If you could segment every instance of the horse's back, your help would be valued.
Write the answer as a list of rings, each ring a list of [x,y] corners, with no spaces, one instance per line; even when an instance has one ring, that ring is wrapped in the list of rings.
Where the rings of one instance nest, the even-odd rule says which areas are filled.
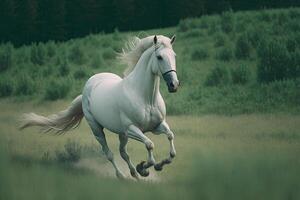
[[[120,83],[123,79],[118,76],[111,73],[100,73],[93,76],[87,81],[83,94],[88,97],[89,105],[89,109],[96,121],[102,126],[112,131],[117,133],[122,132],[122,130],[117,100],[119,99],[118,95],[120,91]]]

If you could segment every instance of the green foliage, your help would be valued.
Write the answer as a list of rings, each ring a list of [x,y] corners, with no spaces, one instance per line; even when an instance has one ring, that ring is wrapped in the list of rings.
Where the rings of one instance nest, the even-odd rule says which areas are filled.
[[[239,35],[236,42],[235,47],[235,57],[238,59],[248,59],[250,57],[251,51],[251,44],[249,38],[248,40],[248,35],[246,33],[242,33],[244,34]]]
[[[86,61],[85,53],[84,52],[80,46],[79,45],[75,45],[71,48],[69,56],[69,59],[72,63],[80,65],[85,63]]]
[[[55,44],[55,42],[51,41],[46,44],[47,52],[47,56],[50,58],[54,57],[56,53],[56,48],[57,48]]]
[[[7,43],[9,44],[3,45],[1,46],[0,51],[0,72],[4,71],[12,67],[13,59],[13,47],[11,43]]]
[[[69,75],[70,71],[70,68],[66,59],[59,67],[59,75],[61,76],[65,76]]]
[[[253,47],[256,48],[266,39],[268,34],[265,29],[266,29],[265,24],[258,24],[255,26],[249,26],[245,32],[246,32],[247,36],[247,38],[250,42]]]
[[[97,54],[93,56],[91,62],[91,67],[97,69],[101,68],[104,64],[103,60],[101,55],[100,55]]]
[[[225,61],[229,61],[233,59],[233,47],[231,45],[227,45],[223,47],[221,47],[221,48],[217,50],[216,55],[216,59],[218,60]]]
[[[218,66],[213,68],[212,69],[207,76],[205,81],[204,84],[206,86],[223,86],[227,85],[231,83],[230,76],[230,74],[227,68],[222,66]]]
[[[258,60],[259,58],[257,69],[257,78],[259,82],[269,82],[277,80],[282,80],[288,78],[294,73],[291,69],[291,65],[289,65],[291,60],[290,54],[289,53],[283,41],[274,40],[270,40],[265,43],[261,45],[260,45],[258,53]]]
[[[225,45],[228,41],[226,34],[225,34],[222,32],[218,32],[214,37],[215,44],[213,45],[216,47],[220,47]]]
[[[106,38],[102,38],[101,43],[102,47],[106,48],[110,47],[113,42],[112,38],[110,37],[104,37]]]
[[[64,152],[58,151],[55,152],[57,160],[62,163],[67,163],[80,161],[79,160],[81,156],[81,153],[82,149],[80,145],[76,142],[74,141],[68,140],[64,146]]]
[[[0,83],[0,97],[6,97],[12,95],[13,91],[13,83],[10,79],[2,77],[1,76]]]
[[[299,76],[299,48],[300,44],[299,23],[300,16],[299,8],[285,9],[266,10],[269,21],[258,19],[261,11],[234,12],[230,11],[220,15],[216,14],[194,19],[186,19],[181,21],[177,28],[172,27],[164,29],[149,30],[147,34],[142,35],[138,32],[121,32],[117,30],[110,34],[92,34],[86,37],[60,42],[49,42],[29,45],[15,48],[11,45],[1,44],[0,53],[12,52],[7,54],[8,66],[1,73],[1,80],[3,95],[13,95],[20,99],[17,95],[31,95],[38,98],[46,98],[46,93],[54,93],[54,99],[61,98],[71,98],[82,89],[83,84],[92,73],[103,72],[107,71],[121,75],[124,68],[115,58],[115,50],[119,53],[125,39],[137,35],[141,38],[153,34],[170,36],[173,32],[177,34],[178,38],[173,47],[177,55],[176,58],[178,77],[182,83],[175,97],[167,94],[166,86],[162,84],[162,92],[167,104],[168,114],[229,113],[260,112],[271,112],[275,110],[293,112],[298,109],[298,104],[290,102],[296,100],[297,92],[294,86],[290,83],[285,85],[294,95],[289,95],[290,99],[278,95],[287,95],[283,93],[277,94],[275,89],[260,89],[270,87],[263,84],[257,85],[258,75],[269,76],[275,71],[281,75],[268,81],[259,81],[259,83],[267,82],[273,86],[278,79],[290,79],[296,83]],[[207,74],[211,73],[211,67],[220,65],[227,69],[229,78],[224,87],[206,87],[201,85],[206,84]],[[70,83],[72,80],[72,89],[67,89],[69,95],[60,95],[62,89],[53,89],[50,82],[59,82],[62,86],[65,81]],[[277,96],[276,102],[254,90],[259,87],[260,92],[267,92],[271,96],[273,91]],[[278,41],[276,48],[266,51],[272,42]],[[21,76],[25,76],[24,85],[20,83]],[[11,80],[12,85],[4,83],[6,79]],[[212,85],[223,85],[217,81],[213,81]],[[262,66],[269,66],[268,70],[261,70]],[[199,91],[191,96],[190,91]],[[234,109],[229,104],[237,105]],[[266,101],[273,104],[269,106]],[[278,83],[276,87],[282,87]],[[281,73],[279,69],[283,69]]]
[[[30,77],[26,74],[22,74],[24,75],[21,75],[17,78],[16,83],[15,94],[18,95],[30,95],[34,94],[36,88],[34,82],[31,77]]]
[[[87,74],[85,70],[81,67],[75,71],[73,75],[74,78],[77,79],[82,79],[88,76],[87,75]]]
[[[224,12],[223,12],[221,16],[221,28],[223,31],[223,32],[228,34],[229,33],[234,31],[235,27],[235,17],[232,10]]]
[[[187,19],[183,20],[180,20],[180,21],[178,25],[178,31],[181,32],[185,32],[189,30],[190,28],[189,24],[189,20]]]
[[[51,100],[51,101],[59,99],[64,98],[67,96],[70,91],[71,87],[70,81],[67,79],[54,79],[50,81],[49,81],[47,85],[46,86],[44,95],[44,99],[47,100]]]
[[[262,21],[269,22],[272,20],[272,17],[268,11],[264,9],[265,10],[260,11],[257,16],[258,20],[258,21]]]
[[[209,53],[207,49],[199,47],[199,48],[194,49],[191,55],[191,59],[194,60],[204,60],[208,58],[209,57]]]
[[[110,60],[116,57],[114,56],[116,55],[113,49],[109,48],[108,48],[104,50],[102,54],[102,57],[106,60]]]
[[[251,72],[249,68],[245,65],[239,65],[241,66],[232,69],[231,72],[232,83],[235,84],[245,85],[245,84],[249,83],[249,82],[251,79]]]
[[[30,52],[31,57],[30,58],[32,63],[38,65],[44,65],[46,61],[46,56],[47,56],[45,48],[43,44],[41,43],[37,44],[33,44],[31,47],[31,54]]]
[[[185,38],[198,38],[204,36],[204,34],[203,30],[197,29],[192,29],[187,31],[183,34],[184,39]]]
[[[118,28],[115,28],[113,34],[113,36],[112,36],[114,40],[121,40],[121,36],[119,31]]]

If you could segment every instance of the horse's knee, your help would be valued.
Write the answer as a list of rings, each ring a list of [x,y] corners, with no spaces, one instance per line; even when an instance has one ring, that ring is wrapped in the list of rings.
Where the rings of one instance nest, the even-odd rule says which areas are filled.
[[[153,150],[154,148],[154,143],[150,140],[146,141],[145,143],[147,150]]]
[[[174,136],[173,132],[169,132],[167,135],[169,141],[174,140]]]

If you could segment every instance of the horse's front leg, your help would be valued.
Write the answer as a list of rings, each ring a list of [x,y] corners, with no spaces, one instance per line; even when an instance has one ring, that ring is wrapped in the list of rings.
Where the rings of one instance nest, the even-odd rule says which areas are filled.
[[[145,176],[144,177],[149,175],[149,170],[147,169],[155,164],[155,160],[153,155],[153,151],[154,145],[152,141],[147,137],[146,137],[140,129],[133,125],[130,125],[126,133],[128,137],[144,143],[148,152],[148,157],[147,161],[143,161],[139,164],[136,167],[136,169],[141,176]]]
[[[170,164],[176,155],[176,152],[174,144],[174,133],[170,130],[169,125],[165,122],[167,121],[164,121],[154,130],[153,131],[154,134],[162,134],[160,133],[166,134],[170,144],[170,148],[169,157],[165,159],[164,159],[160,162],[155,164],[154,167],[156,171],[160,171],[162,170],[164,165],[166,164]]]

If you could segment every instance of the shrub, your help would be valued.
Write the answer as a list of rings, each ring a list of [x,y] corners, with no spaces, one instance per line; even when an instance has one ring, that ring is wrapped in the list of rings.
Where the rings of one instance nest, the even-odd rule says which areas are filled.
[[[104,50],[102,54],[102,57],[105,59],[109,60],[114,58],[115,56],[115,52],[112,50],[114,49],[108,48]]]
[[[286,32],[290,33],[290,32],[294,33],[298,33],[300,32],[300,28],[299,19],[293,19],[291,20],[292,19],[288,20],[283,23],[283,27],[285,31]]]
[[[114,31],[113,36],[112,36],[114,40],[121,40],[122,39],[119,31],[118,28],[115,28]]]
[[[185,32],[184,35],[185,38],[195,38],[199,37],[198,38],[202,36],[204,36],[204,34],[201,30],[197,29],[192,29],[190,30]]]
[[[300,10],[297,8],[289,8],[289,14],[292,19],[296,18],[300,18]]]
[[[281,80],[287,78],[289,73],[291,61],[289,53],[283,41],[274,40],[270,40],[265,43],[266,44],[260,45],[260,46],[258,50],[258,56],[259,62],[258,60],[257,74],[257,78],[259,82],[269,82],[277,80]]]
[[[70,68],[68,64],[67,60],[63,60],[65,61],[59,66],[59,75],[62,76],[67,76],[70,72]]]
[[[243,85],[247,83],[251,80],[251,73],[250,69],[246,66],[244,65],[242,65],[238,67],[231,70],[231,73],[232,83],[237,84]]]
[[[26,75],[21,75],[21,76],[17,78],[16,85],[15,94],[18,95],[31,95],[33,94],[35,90],[35,86],[34,83],[30,77]]]
[[[256,48],[265,40],[266,36],[266,32],[264,26],[260,25],[255,25],[257,26],[249,26],[247,30],[246,29],[247,35],[247,37],[249,41],[254,48]]]
[[[83,68],[80,68],[78,69],[74,72],[73,77],[76,79],[82,79],[86,77],[87,77],[87,73],[86,72]]]
[[[235,55],[237,59],[246,59],[250,57],[251,50],[251,46],[250,42],[246,33],[242,34],[237,38],[237,40],[235,46]]]
[[[91,62],[91,67],[97,69],[101,67],[104,63],[102,57],[101,56],[97,54],[98,55],[94,55]]]
[[[212,35],[212,34],[222,31],[220,26],[219,23],[218,18],[214,17],[215,18],[211,18],[208,30],[208,34]]]
[[[267,10],[263,10],[259,12],[258,17],[258,21],[263,21],[270,22],[272,20],[272,16],[270,14]]]
[[[297,50],[296,49],[300,47],[300,34],[291,34],[287,37],[286,41],[286,45],[289,52],[293,52]]]
[[[0,50],[0,72],[4,71],[8,69],[12,66],[12,60],[13,48],[12,44],[8,43],[10,44],[5,45],[4,44]]]
[[[230,75],[227,68],[226,67],[222,67],[219,66],[215,67],[214,67],[207,76],[205,81],[204,84],[206,86],[221,86],[230,84]]]
[[[187,32],[185,31],[189,30],[189,24],[187,19],[183,19],[185,20],[180,20],[179,24],[178,25],[178,31],[181,32]]]
[[[230,61],[233,57],[233,52],[232,48],[233,49],[231,45],[227,45],[223,47],[221,47],[221,48],[217,50],[216,55],[216,59],[219,60],[226,61]]]
[[[290,55],[290,60],[291,58],[290,62],[291,61],[289,66],[287,67],[289,68],[288,75],[289,78],[296,78],[300,77],[300,50],[299,48],[297,49],[293,52]]]
[[[55,100],[63,98],[67,96],[70,90],[71,86],[68,80],[64,79],[52,79],[47,85],[45,90],[44,99],[47,100]]]
[[[13,85],[12,81],[8,80],[10,79],[1,78],[0,81],[0,97],[6,97],[12,95],[13,91]]]
[[[53,75],[53,71],[57,69],[55,68],[54,70],[54,67],[50,65],[46,66],[48,67],[43,68],[42,72],[42,76],[45,77],[49,77]]]
[[[201,19],[200,23],[199,28],[204,29],[210,28],[209,27],[210,20],[209,22],[210,18],[210,16],[204,15],[206,16],[203,16],[199,19]]]
[[[217,47],[224,46],[225,44],[226,42],[227,44],[227,37],[224,33],[220,32],[216,34],[214,38],[215,43],[214,46]]]
[[[52,41],[51,41],[46,44],[47,50],[47,54],[49,58],[51,58],[55,56],[56,52],[56,46],[54,42]]]
[[[233,32],[235,27],[235,17],[232,10],[224,12],[223,12],[221,16],[221,29],[224,31],[222,32],[228,33]]]
[[[32,45],[30,54],[30,58],[32,63],[37,65],[41,65],[45,64],[46,60],[46,52],[43,44],[41,43],[37,44],[39,45],[34,44]]]
[[[102,43],[102,47],[106,48],[110,47],[113,42],[112,38],[107,36],[103,38],[102,37],[101,45]]]
[[[56,153],[56,157],[59,162],[66,163],[71,162],[75,162],[79,161],[79,160],[81,156],[82,150],[81,146],[77,143],[73,141],[68,140],[66,144],[64,146],[64,151],[62,152],[58,151],[54,152]]]
[[[71,48],[69,56],[69,60],[75,64],[76,64],[80,65],[85,63],[86,59],[84,52],[80,47],[78,44],[76,45],[75,45]]]
[[[209,56],[208,50],[203,48],[197,48],[196,50],[195,48],[191,55],[191,59],[194,60],[203,60],[208,58]]]

